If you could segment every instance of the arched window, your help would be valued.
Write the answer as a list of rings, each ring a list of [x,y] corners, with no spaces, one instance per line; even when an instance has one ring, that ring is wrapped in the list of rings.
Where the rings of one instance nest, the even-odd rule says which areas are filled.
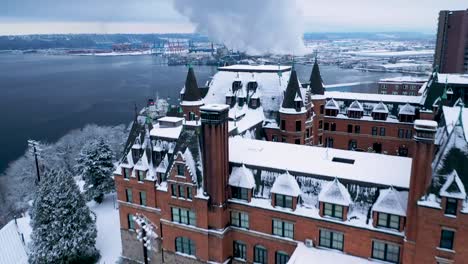
[[[175,240],[175,244],[176,252],[195,256],[196,255],[196,251],[195,244],[192,240],[186,237],[177,237]]]
[[[278,264],[287,264],[287,263],[289,260],[289,255],[285,252],[281,251],[277,251],[275,255],[275,259],[276,259],[275,263]]]
[[[254,248],[254,261],[255,263],[266,264],[268,260],[268,257],[267,250],[264,246],[260,245],[256,245]]]

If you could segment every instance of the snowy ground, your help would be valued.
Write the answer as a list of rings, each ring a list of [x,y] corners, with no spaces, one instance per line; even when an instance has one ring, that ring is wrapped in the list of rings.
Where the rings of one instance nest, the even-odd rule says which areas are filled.
[[[99,263],[103,264],[116,263],[121,254],[120,231],[118,209],[116,199],[116,193],[107,194],[102,204],[98,204],[92,201],[87,204],[90,209],[96,214],[96,222],[98,234],[97,235],[96,247],[100,251],[101,257]],[[23,233],[25,238],[26,243],[30,243],[31,228],[29,224],[30,220],[29,214],[24,217],[17,219],[19,232]]]

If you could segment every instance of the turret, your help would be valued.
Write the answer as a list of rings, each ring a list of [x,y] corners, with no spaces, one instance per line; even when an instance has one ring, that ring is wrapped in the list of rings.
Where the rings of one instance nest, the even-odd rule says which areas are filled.
[[[181,92],[181,106],[186,120],[195,120],[199,118],[200,112],[199,108],[204,104],[202,99],[200,90],[198,86],[194,71],[190,65],[188,72],[186,80],[185,85]]]
[[[314,96],[314,94],[324,95],[325,90],[323,84],[323,83],[320,72],[319,67],[317,62],[317,58],[315,58],[314,66],[313,67],[309,81],[310,83],[310,88],[311,92]]]

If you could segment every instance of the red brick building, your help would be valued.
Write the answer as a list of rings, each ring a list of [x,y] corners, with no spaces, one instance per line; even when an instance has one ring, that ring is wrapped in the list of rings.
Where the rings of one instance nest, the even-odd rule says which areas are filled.
[[[434,58],[434,68],[438,68],[441,73],[468,73],[468,9],[466,10],[460,10],[454,11],[444,10],[439,12],[438,28],[435,53]]]
[[[434,143],[437,125],[434,121],[422,120],[417,107],[411,103],[394,102],[382,94],[376,101],[374,95],[324,94],[312,94],[317,88],[302,88],[294,71],[286,68],[230,66],[213,78],[210,89],[203,99],[192,100],[187,94],[197,94],[196,80],[189,75],[182,95],[186,102],[198,102],[198,109],[183,110],[187,118],[167,117],[148,123],[146,118],[139,118],[134,123],[125,156],[115,173],[120,211],[123,257],[141,261],[145,254],[153,263],[241,263],[308,263],[307,256],[315,256],[323,263],[340,260],[344,263],[373,263],[379,261],[394,263],[460,263],[468,253],[463,243],[467,236],[466,223],[467,204],[464,184],[466,176],[442,175],[433,181],[432,162],[435,150]],[[405,157],[339,149],[373,148],[373,152],[378,152],[376,142],[380,144],[380,151],[390,153],[406,145]],[[147,238],[151,245],[144,247],[137,237],[147,224],[156,232]],[[223,74],[235,77],[227,92],[219,93],[213,88],[225,82]],[[258,134],[260,129],[269,141],[284,141],[292,144],[250,139]],[[229,104],[212,104],[213,100],[220,100]],[[398,137],[400,129],[405,129],[404,137]],[[333,149],[313,146],[325,144]],[[274,93],[276,83],[280,93]],[[454,133],[448,133],[447,143]],[[357,140],[350,147],[349,140]]]
[[[378,85],[378,93],[381,94],[404,95],[414,96],[419,95],[419,91],[422,86],[429,78],[414,77],[406,76],[401,77],[387,78],[379,80]]]

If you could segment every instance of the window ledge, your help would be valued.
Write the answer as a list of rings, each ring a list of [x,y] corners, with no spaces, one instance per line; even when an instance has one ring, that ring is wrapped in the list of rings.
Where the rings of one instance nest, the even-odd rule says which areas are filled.
[[[128,178],[124,178],[125,181],[130,181],[130,179]]]
[[[440,247],[436,247],[436,249],[444,252],[452,253],[456,253],[455,250],[451,249],[442,248]]]
[[[456,219],[458,217],[456,215],[446,214],[444,214],[445,217],[452,218]]]
[[[234,260],[241,262],[242,262],[246,263],[246,259],[245,259],[234,257]]]

